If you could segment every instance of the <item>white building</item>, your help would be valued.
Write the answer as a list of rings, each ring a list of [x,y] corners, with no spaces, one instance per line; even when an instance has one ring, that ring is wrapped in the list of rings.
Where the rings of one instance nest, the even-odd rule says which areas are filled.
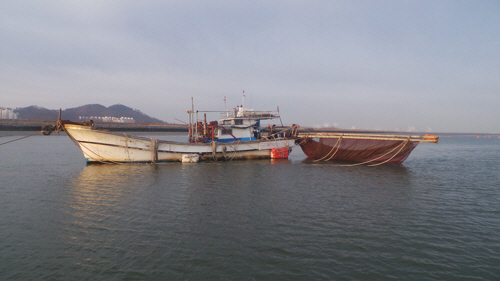
[[[108,116],[89,116],[91,117],[83,116],[79,116],[79,120],[92,120],[100,122],[107,122],[126,123],[135,123],[135,122],[134,118],[130,117],[120,117],[120,118]]]
[[[0,107],[0,119],[16,119],[18,118],[18,114],[14,112],[11,108],[6,108]]]

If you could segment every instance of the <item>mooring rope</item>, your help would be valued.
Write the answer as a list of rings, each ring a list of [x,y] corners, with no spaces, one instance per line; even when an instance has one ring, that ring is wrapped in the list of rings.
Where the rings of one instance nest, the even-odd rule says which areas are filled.
[[[409,141],[410,137],[408,137],[408,138],[403,144],[399,150],[398,152],[388,159],[382,162],[376,164],[368,165],[369,166],[378,166],[386,163],[393,159],[396,155],[397,156],[406,145]]]
[[[238,145],[240,144],[240,140],[236,141],[238,142],[230,142],[225,145],[222,150],[222,155],[223,153],[224,160],[229,161],[231,161],[235,159],[237,153],[236,149],[236,145]],[[231,155],[229,157],[227,154],[227,146],[228,146],[233,149],[233,151]]]
[[[128,135],[124,133],[123,135],[125,136],[125,141],[126,147],[125,145],[125,150],[127,154],[128,161],[131,162],[129,147],[129,137]]]
[[[29,135],[16,139],[2,143],[0,143],[0,145],[8,144],[9,143],[24,139],[30,137],[38,135],[42,133],[43,132],[37,132],[37,133],[30,135]]]
[[[227,160],[226,154],[227,148],[227,146],[224,146],[222,149],[222,153],[224,160]]]
[[[341,166],[356,166],[370,163],[375,161],[389,154],[398,148],[400,148],[398,152],[392,156],[392,157],[385,161],[380,163],[369,165],[367,166],[377,166],[385,163],[391,160],[397,155],[398,155],[400,151],[404,148],[409,141],[410,138],[409,138],[405,140],[405,141],[388,152],[378,157],[364,162],[352,164],[338,165]]]
[[[319,159],[312,161],[315,162],[321,161],[323,160],[328,157],[330,158],[324,161],[328,161],[332,159],[333,157],[337,152],[340,147],[341,139],[342,141],[342,136],[340,136],[337,140],[337,141],[330,151],[323,157]],[[332,153],[335,148],[337,148],[333,154],[329,157],[329,154]]]
[[[335,152],[326,160],[324,161],[330,161],[338,151],[341,145],[342,140],[342,136],[341,136],[338,141],[339,141],[339,143],[337,148]]]

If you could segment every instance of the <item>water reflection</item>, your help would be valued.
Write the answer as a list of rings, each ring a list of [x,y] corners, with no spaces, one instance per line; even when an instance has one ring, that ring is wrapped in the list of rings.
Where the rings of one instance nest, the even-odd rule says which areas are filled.
[[[157,165],[137,165],[133,164],[129,165],[125,164],[126,165],[89,165],[85,167],[75,181],[75,187],[78,187],[86,189],[90,188],[101,187],[119,186],[124,184],[131,185],[140,184],[143,180],[147,179],[149,180],[157,175],[158,167]]]
[[[412,174],[409,168],[398,165],[387,165],[376,167],[339,167],[327,164],[307,164],[300,161],[279,161],[259,160],[188,164],[174,163],[167,165],[94,165],[83,168],[77,177],[73,179],[70,195],[67,199],[69,218],[67,233],[70,241],[74,246],[86,253],[79,263],[90,266],[95,259],[113,264],[113,256],[125,253],[146,243],[152,248],[161,247],[168,251],[170,247],[179,248],[185,258],[197,255],[202,248],[205,256],[199,258],[209,262],[212,253],[218,253],[224,249],[234,257],[244,260],[246,256],[259,254],[271,247],[264,245],[257,253],[253,247],[259,245],[261,240],[274,240],[272,248],[279,251],[290,247],[288,238],[317,244],[317,239],[310,238],[312,233],[329,233],[336,228],[354,223],[356,225],[386,225],[403,213],[410,214],[412,195]],[[101,250],[95,248],[102,244],[106,245],[105,256],[98,256]],[[281,259],[277,255],[269,259]],[[180,248],[174,243],[183,243]],[[288,237],[285,241],[278,237]]]
[[[154,166],[150,165],[139,166],[125,165],[92,165],[84,167],[77,177],[73,180],[70,195],[67,199],[67,203],[75,220],[73,223],[86,229],[99,226],[106,227],[102,222],[112,217],[119,218],[120,210],[130,199],[130,189],[141,185],[145,181],[149,181],[154,178]]]
[[[116,165],[90,165],[83,168],[77,177],[72,180],[71,198],[68,198],[68,203],[76,210],[89,210],[93,208],[98,208],[111,207],[120,208],[138,199],[137,193],[146,193],[138,197],[143,197],[144,195],[155,196],[155,192],[150,189],[157,189],[163,186],[171,184],[170,177],[173,174],[177,174],[182,167],[177,162],[169,165],[134,164]]]
[[[125,165],[92,165],[84,167],[76,177],[71,180],[71,188],[67,193],[65,200],[66,221],[64,223],[64,238],[71,247],[81,254],[74,259],[74,266],[80,268],[91,268],[96,266],[110,269],[143,246],[148,236],[158,232],[158,228],[165,229],[165,219],[161,215],[170,218],[169,212],[179,214],[178,210],[174,208],[168,193],[168,177],[173,173],[177,173],[180,168],[180,164],[170,165],[144,165],[129,164]]]
[[[452,280],[459,276],[488,280],[498,280],[499,221],[500,145],[484,143],[492,140],[476,139],[419,146],[403,165],[339,167],[331,163],[305,163],[298,154],[289,161],[242,161],[188,164],[175,163],[162,165],[96,165],[84,167],[80,152],[68,138],[51,136],[29,139],[1,151],[2,206],[4,210],[0,225],[5,226],[1,233],[3,265],[0,276],[20,280],[51,280],[58,279],[81,280],[190,280],[219,279],[236,280],[242,276],[258,280],[339,279],[344,280],[383,279],[388,273],[396,279],[428,280],[433,279]]]

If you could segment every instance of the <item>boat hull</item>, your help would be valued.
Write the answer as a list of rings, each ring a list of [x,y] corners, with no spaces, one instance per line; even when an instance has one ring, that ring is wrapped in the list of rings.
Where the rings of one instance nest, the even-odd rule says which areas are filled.
[[[92,129],[91,127],[77,124],[64,124],[64,129],[68,135],[78,146],[81,150],[88,163],[146,163],[157,162],[182,161],[183,155],[192,154],[198,154],[200,161],[235,160],[260,159],[270,159],[277,154],[271,151],[282,149],[290,149],[295,144],[294,139],[264,140],[243,142],[207,143],[186,143],[166,141],[137,137],[132,137],[127,135]]]
[[[418,141],[402,140],[392,140],[353,138],[346,139],[338,138],[320,138],[319,141],[309,138],[305,138],[301,140],[300,145],[304,153],[310,160],[323,161],[348,161],[368,164],[385,163],[393,163],[400,164],[404,162],[413,150],[419,143]]]

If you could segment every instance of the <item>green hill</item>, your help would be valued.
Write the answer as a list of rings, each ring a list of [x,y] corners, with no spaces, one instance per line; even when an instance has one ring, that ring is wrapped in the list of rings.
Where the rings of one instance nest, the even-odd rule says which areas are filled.
[[[165,122],[147,115],[138,110],[119,104],[113,105],[108,107],[98,104],[90,104],[77,107],[62,110],[62,119],[76,121],[80,121],[80,117],[84,117],[88,119],[93,116],[94,121],[101,121],[97,117],[113,117],[117,118],[124,117],[134,118],[135,123],[158,124],[165,124]],[[18,119],[31,120],[57,120],[58,116],[58,111],[36,106],[28,106],[30,107],[18,108],[14,110],[18,115]]]

